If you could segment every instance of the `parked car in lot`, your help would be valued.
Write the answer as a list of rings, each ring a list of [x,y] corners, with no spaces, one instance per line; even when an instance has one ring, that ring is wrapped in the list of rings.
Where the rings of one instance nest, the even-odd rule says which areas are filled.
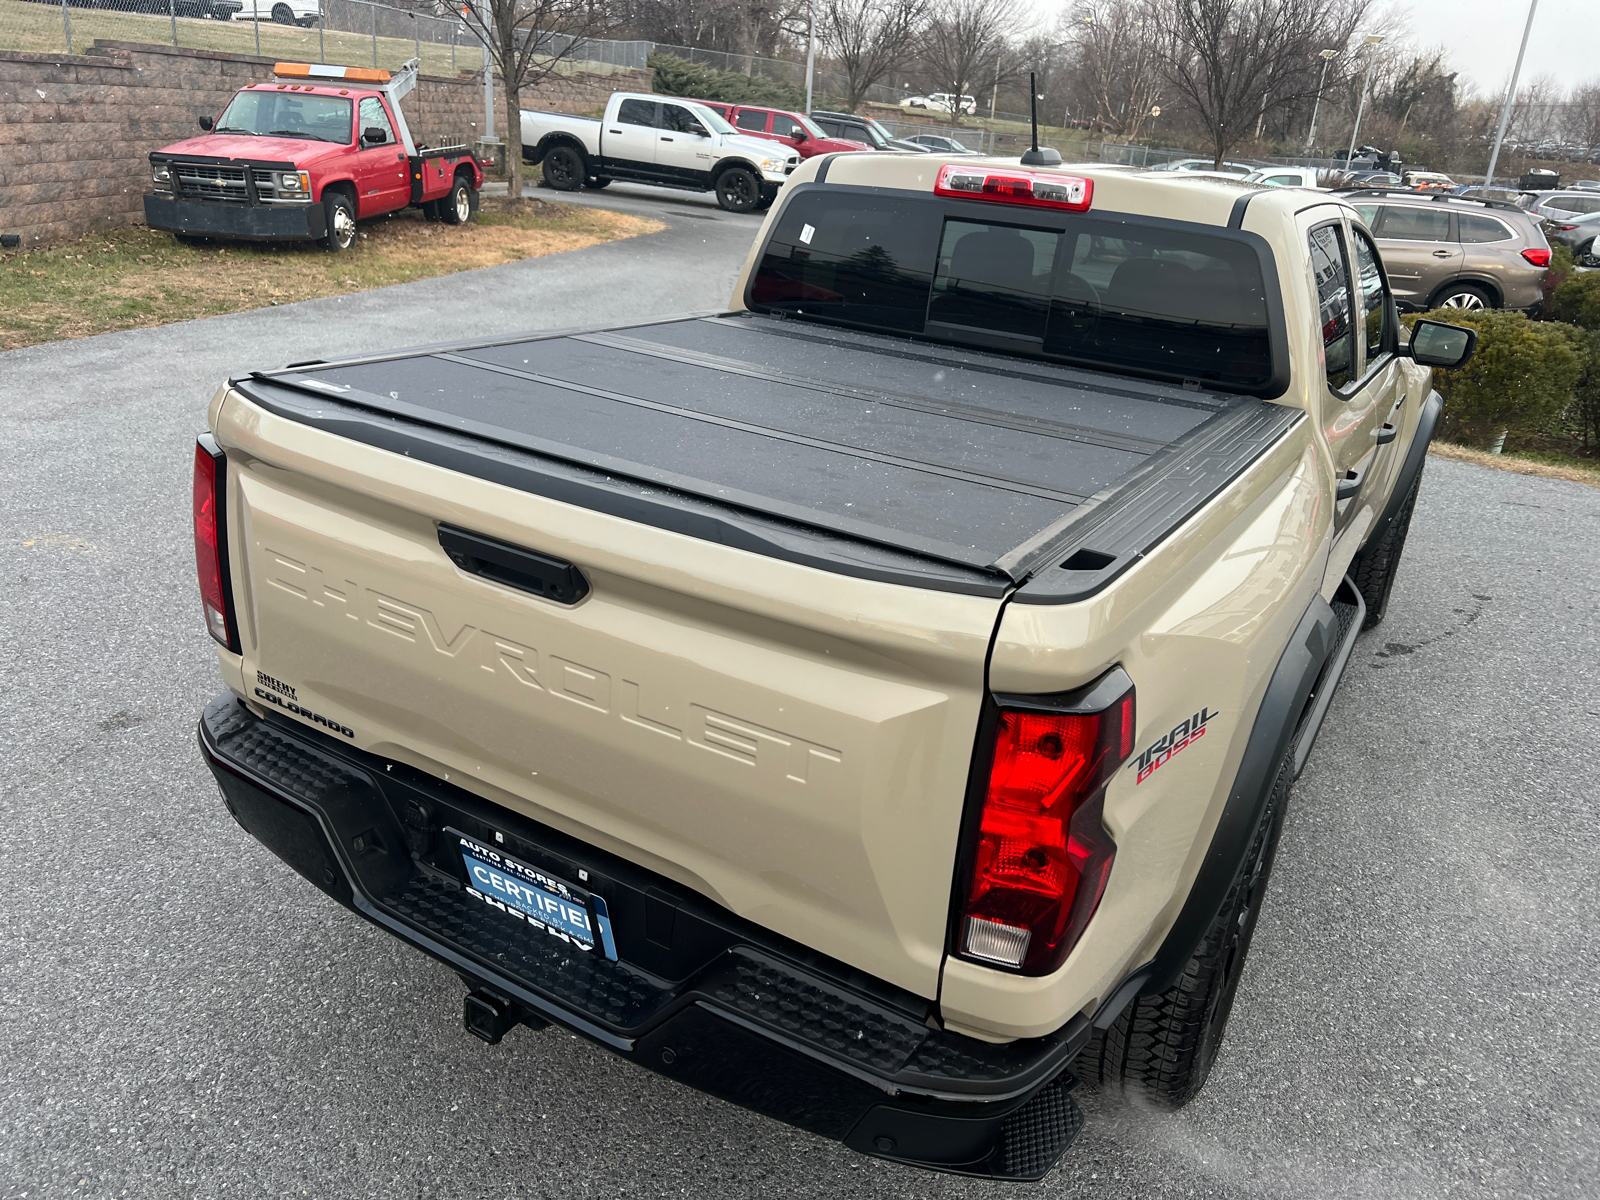
[[[168,0],[95,0],[85,4],[73,3],[74,7],[90,7],[98,9],[122,12],[151,14],[165,16],[171,14],[184,17],[230,20],[243,8],[243,0],[175,0],[173,7],[169,8]]]
[[[933,94],[908,97],[898,102],[901,108],[937,111],[954,114],[958,108],[961,114],[974,114],[976,110],[976,97],[969,95],[960,96],[959,104],[953,94],[943,93],[931,93]]]
[[[1562,243],[1586,266],[1600,265],[1600,256],[1596,252],[1596,234],[1600,232],[1600,212],[1585,216],[1573,218],[1569,221],[1547,221],[1543,227],[1551,241]]]
[[[243,6],[239,19],[270,20],[281,25],[298,25],[304,27],[314,27],[321,19],[321,0],[240,0]]]
[[[822,110],[814,110],[808,115],[831,137],[855,141],[875,150],[895,150],[928,153],[928,148],[917,143],[894,137],[880,124],[874,120],[847,113]]]
[[[1402,172],[1401,185],[1416,190],[1442,190],[1453,191],[1457,185],[1447,174],[1419,171]]]
[[[980,152],[972,150],[953,138],[930,134],[916,134],[903,139],[929,151],[948,154],[976,154]]]
[[[700,100],[695,102],[718,114],[742,134],[778,142],[796,151],[802,160],[823,153],[861,152],[869,148],[856,141],[830,137],[813,121],[804,114],[760,106],[742,105]]]
[[[1382,188],[1386,189],[1400,187],[1402,182],[1400,176],[1390,171],[1373,170],[1375,171],[1357,171],[1349,173],[1345,176],[1345,186],[1357,188]]]
[[[616,91],[610,95],[603,119],[531,110],[520,112],[524,162],[544,166],[544,181],[556,190],[575,191],[585,187],[602,188],[617,179],[685,190],[714,192],[720,207],[729,212],[749,212],[769,205],[800,160],[798,152],[770,139],[741,133],[715,112],[696,101]]]
[[[1600,192],[1585,189],[1533,193],[1526,210],[1538,217],[1555,221],[1567,220],[1600,212]]]
[[[146,224],[185,240],[223,237],[256,240],[319,240],[331,251],[347,250],[355,238],[357,220],[418,206],[428,218],[461,225],[477,210],[483,171],[466,146],[431,148],[415,145],[399,103],[415,85],[419,61],[413,59],[395,74],[381,70],[279,62],[274,69],[275,82],[256,83],[238,91],[218,118],[201,117],[203,134],[151,152],[152,190],[143,197]]]
[[[726,312],[236,372],[214,396],[194,457],[195,565],[225,689],[199,715],[199,748],[235,821],[329,899],[460,975],[466,1029],[486,1042],[551,1024],[658,1075],[884,1159],[971,1176],[1036,1181],[1067,1153],[1085,1118],[1070,1091],[1081,1078],[1145,1108],[1179,1108],[1204,1087],[1225,1033],[1291,796],[1362,630],[1384,619],[1441,404],[1430,369],[1464,364],[1476,334],[1428,320],[1404,335],[1374,242],[1342,197],[1093,166],[1041,170],[961,158],[852,154],[802,163],[752,248]],[[581,1142],[617,1091],[504,1076],[494,1096],[538,1095],[548,1130]],[[240,907],[327,928],[330,910],[271,893],[301,886],[238,853]],[[285,963],[272,987],[299,1003],[319,964]],[[374,989],[362,1029],[389,1022],[400,982]],[[360,939],[388,972],[438,970]],[[1371,965],[1356,956],[1339,988],[1368,989]],[[252,1020],[234,1008],[211,1016],[225,1039]],[[407,1100],[368,1090],[372,1108]]]
[[[1285,186],[1317,189],[1321,186],[1318,182],[1319,171],[1317,169],[1285,167],[1272,167],[1255,170],[1242,177],[1244,182],[1258,183],[1270,186]]]
[[[1375,235],[1396,301],[1405,308],[1424,310],[1453,307],[1466,309],[1505,308],[1532,312],[1542,303],[1542,281],[1551,259],[1550,247],[1536,218],[1507,203],[1468,199],[1445,193],[1348,189],[1343,193]]]
[[[1224,161],[1220,168],[1214,167],[1212,159],[1192,158],[1173,161],[1149,168],[1153,170],[1191,173],[1195,172],[1232,175],[1243,177],[1253,173],[1259,169],[1245,164]]]

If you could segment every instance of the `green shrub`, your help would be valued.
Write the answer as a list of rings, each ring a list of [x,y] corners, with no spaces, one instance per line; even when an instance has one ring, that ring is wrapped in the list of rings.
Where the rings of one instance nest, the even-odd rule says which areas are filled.
[[[1553,299],[1554,319],[1590,330],[1600,329],[1600,271],[1589,271],[1570,275],[1555,288]]]
[[[653,90],[659,94],[733,103],[768,105],[796,111],[803,111],[805,96],[803,89],[769,78],[710,68],[661,52],[651,52],[647,64],[655,70]]]
[[[1434,381],[1445,402],[1438,432],[1440,439],[1470,446],[1487,447],[1506,429],[1525,435],[1546,435],[1558,429],[1561,418],[1574,401],[1574,390],[1588,362],[1585,334],[1567,324],[1532,321],[1521,313],[1492,310],[1476,311],[1448,309],[1422,315],[1431,319],[1475,328],[1479,338],[1474,357],[1461,369],[1453,371],[1435,370]],[[1419,317],[1403,318],[1409,327]]]
[[[1600,447],[1600,330],[1591,330],[1586,333],[1587,353],[1586,367],[1575,388],[1573,402],[1567,416],[1568,422],[1584,451],[1592,451]]]

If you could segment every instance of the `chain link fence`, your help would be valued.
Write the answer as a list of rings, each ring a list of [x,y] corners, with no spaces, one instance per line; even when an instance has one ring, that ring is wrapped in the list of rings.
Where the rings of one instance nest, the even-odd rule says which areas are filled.
[[[461,20],[364,0],[0,0],[0,50],[80,54],[96,40],[120,41],[259,55],[275,59],[394,69],[413,57],[421,58],[423,73],[449,76],[482,69],[482,43]],[[580,71],[604,74],[645,67],[650,43],[586,39],[578,42],[555,35],[553,49],[572,48],[558,68],[563,74]]]

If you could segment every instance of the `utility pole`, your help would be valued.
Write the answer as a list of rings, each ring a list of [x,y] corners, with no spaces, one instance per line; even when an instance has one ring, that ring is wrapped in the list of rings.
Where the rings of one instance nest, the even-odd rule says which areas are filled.
[[[997,106],[998,85],[1000,80],[1001,66],[999,49],[997,45],[996,54],[996,62],[995,77],[991,97],[991,120],[994,120]],[[960,101],[958,96],[957,106],[959,109]]]
[[[1346,160],[1347,169],[1352,158],[1357,141],[1370,79],[1370,72],[1375,52],[1369,50],[1364,74],[1358,111]],[[1364,40],[1364,44],[1370,47],[1378,45],[1385,39],[1385,35],[1367,35]]]
[[[1530,0],[1529,10],[1521,43],[1511,79],[1506,92],[1497,133],[1486,173],[1484,188],[1492,187],[1498,159],[1506,129],[1537,4],[1537,0]]]
[[[806,74],[806,111],[808,116],[813,107],[814,69],[816,53],[815,18],[815,7],[814,0],[810,0],[808,4],[808,48]]]
[[[1316,95],[1310,127],[1306,144],[1306,149],[1308,156],[1314,145],[1317,119],[1320,102],[1320,96],[1325,84],[1326,74],[1330,61],[1339,55],[1339,50],[1324,49],[1318,53],[1323,60],[1323,66]]]

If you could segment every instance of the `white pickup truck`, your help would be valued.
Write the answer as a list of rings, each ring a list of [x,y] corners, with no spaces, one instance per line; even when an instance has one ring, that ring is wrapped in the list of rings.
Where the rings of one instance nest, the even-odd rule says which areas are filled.
[[[530,165],[543,165],[546,183],[561,191],[577,191],[584,187],[603,188],[615,178],[695,191],[715,191],[720,208],[735,213],[767,208],[801,159],[797,153],[773,142],[741,134],[714,111],[696,102],[619,91],[611,95],[603,119],[531,110],[521,111],[523,156]]]

